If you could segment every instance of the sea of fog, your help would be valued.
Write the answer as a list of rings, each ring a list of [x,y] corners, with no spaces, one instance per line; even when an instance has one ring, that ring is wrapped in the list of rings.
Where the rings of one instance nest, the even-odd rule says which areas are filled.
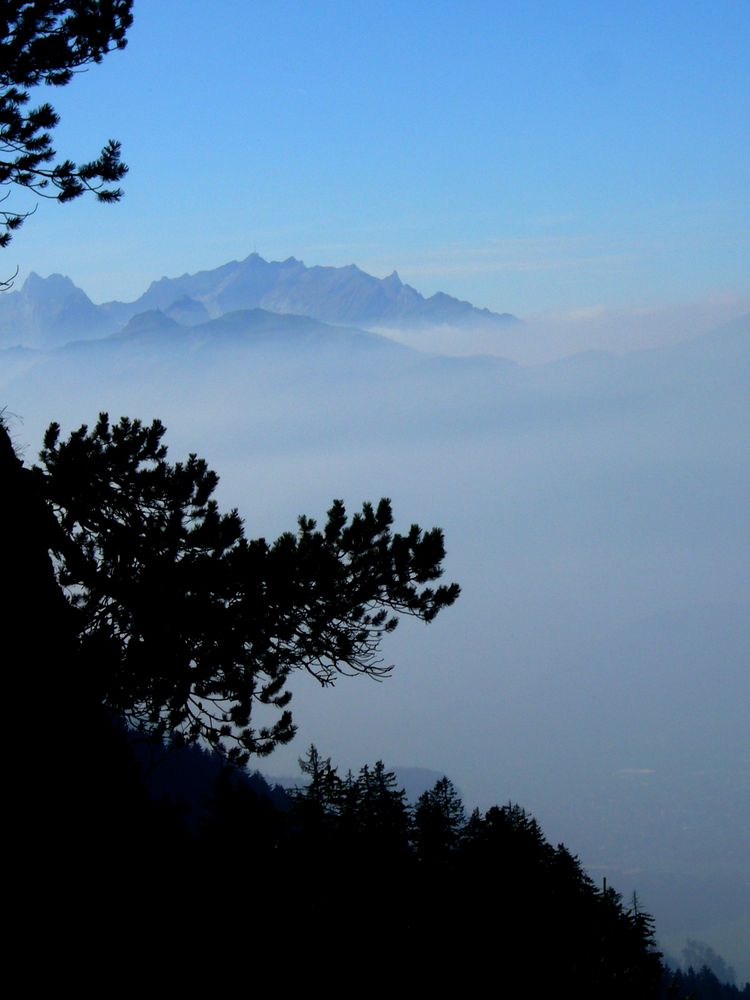
[[[308,675],[295,678],[292,707],[300,730],[295,742],[262,763],[267,774],[289,775],[311,741],[344,770],[381,758],[390,766],[425,767],[452,777],[469,807],[516,801],[533,812],[552,842],[564,841],[597,880],[603,878],[656,914],[659,940],[676,955],[687,936],[705,940],[733,964],[739,976],[750,977],[750,770],[750,516],[749,325],[746,321],[707,337],[619,357],[596,352],[526,369],[493,358],[428,358],[402,348],[343,349],[337,345],[229,344],[91,343],[43,355],[12,351],[0,355],[0,384],[16,445],[31,463],[51,419],[69,431],[103,411],[165,421],[173,460],[195,450],[220,474],[219,500],[244,514],[247,535],[271,538],[295,526],[297,514],[323,518],[332,498],[341,497],[352,512],[365,500],[391,497],[398,527],[440,525],[447,540],[446,576],[462,585],[461,599],[429,626],[408,620],[384,643],[383,654],[395,670],[385,682],[342,678],[334,689],[320,689]]]

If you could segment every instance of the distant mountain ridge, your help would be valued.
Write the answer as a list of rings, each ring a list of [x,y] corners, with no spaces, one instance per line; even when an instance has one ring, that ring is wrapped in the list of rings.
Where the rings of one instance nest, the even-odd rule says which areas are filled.
[[[19,292],[10,292],[0,297],[0,346],[19,346],[42,349],[60,345],[83,336],[87,339],[105,336],[113,330],[112,319],[67,277],[55,273],[43,279],[33,271],[27,278]]]
[[[167,313],[176,309],[185,317],[191,312],[197,322],[242,309],[261,308],[274,313],[304,315],[327,323],[355,325],[366,328],[433,325],[477,322],[505,325],[517,320],[509,314],[497,314],[439,292],[427,299],[402,281],[395,271],[382,280],[368,274],[355,265],[340,267],[318,266],[308,267],[295,257],[270,263],[254,252],[243,260],[231,262],[213,270],[153,282],[145,294],[133,303],[108,303],[103,307],[119,317],[131,316],[146,309],[157,308]]]
[[[344,267],[308,266],[292,256],[284,261],[266,261],[255,252],[241,261],[232,261],[217,268],[175,278],[164,277],[152,283],[144,294],[131,303],[113,301],[97,306],[68,278],[57,274],[44,279],[32,272],[20,290],[0,297],[0,346],[54,347],[75,339],[92,339],[118,332],[135,316],[155,309],[184,326],[196,326],[240,310],[260,309],[280,315],[298,314],[324,323],[375,330],[475,326],[503,329],[519,321],[510,314],[497,314],[440,292],[426,298],[401,280],[396,272],[381,280],[352,265]]]

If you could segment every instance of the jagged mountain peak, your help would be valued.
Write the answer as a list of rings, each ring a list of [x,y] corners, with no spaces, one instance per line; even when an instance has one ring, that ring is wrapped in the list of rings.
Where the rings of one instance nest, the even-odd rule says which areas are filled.
[[[261,309],[283,315],[298,314],[329,324],[375,330],[428,328],[438,326],[467,327],[475,325],[498,330],[515,319],[507,314],[499,315],[441,292],[427,298],[402,280],[395,270],[382,279],[367,273],[353,263],[340,267],[325,265],[308,266],[293,255],[282,261],[268,261],[255,251],[242,260],[232,260],[216,268],[172,278],[165,276],[152,282],[142,296],[133,302],[109,302],[97,307],[67,277],[58,274],[43,278],[33,272],[26,280],[21,293],[14,293],[0,302],[0,335],[5,343],[39,346],[123,331],[130,318],[156,309],[179,323],[193,326],[238,310]],[[50,319],[49,312],[60,313]]]
[[[43,277],[36,272],[30,272],[19,291],[10,292],[0,298],[0,347],[21,346],[35,348],[47,348],[59,346],[72,340],[100,337],[112,332],[111,321],[69,277],[56,273]]]
[[[306,266],[303,261],[291,256],[282,261],[268,261],[255,251],[239,262],[233,261],[213,270],[154,282],[138,301],[128,304],[109,304],[118,310],[123,322],[136,313],[151,308],[158,308],[169,313],[178,301],[189,299],[198,304],[213,318],[238,309],[262,308],[281,314],[302,314],[327,323],[353,325],[371,329],[408,328],[450,324],[456,326],[480,323],[485,326],[505,325],[514,318],[498,315],[442,293],[427,299],[409,285],[404,284],[396,271],[381,279],[369,274],[353,263],[340,267],[325,265]]]
[[[42,278],[37,272],[32,271],[27,276],[20,290],[20,294],[28,299],[32,298],[41,301],[77,293],[81,295],[86,295],[69,277],[58,273],[54,273]]]

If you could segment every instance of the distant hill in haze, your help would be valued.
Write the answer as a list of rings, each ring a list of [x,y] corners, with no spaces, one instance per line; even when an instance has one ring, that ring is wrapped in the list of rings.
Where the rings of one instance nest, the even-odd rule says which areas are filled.
[[[232,311],[197,324],[178,322],[173,315],[154,309],[139,313],[130,319],[124,328],[106,339],[103,348],[116,344],[119,349],[148,346],[168,350],[172,348],[193,353],[206,349],[212,352],[259,346],[281,349],[330,348],[338,351],[343,349],[355,355],[365,351],[406,359],[417,352],[383,336],[354,328],[324,323],[303,315],[291,314],[282,315],[258,308]]]
[[[243,260],[230,262],[212,270],[154,281],[141,297],[130,303],[114,301],[98,306],[67,277],[57,274],[44,279],[32,272],[19,290],[0,297],[0,347],[20,346],[42,348],[56,347],[72,340],[99,338],[122,330],[134,316],[156,310],[183,326],[197,326],[237,311],[261,309],[272,314],[305,316],[324,323],[375,329],[425,329],[448,326],[504,330],[518,322],[515,317],[478,308],[440,292],[427,298],[400,280],[396,272],[381,280],[352,265],[345,267],[309,267],[292,257],[282,262],[268,262],[255,253]]]

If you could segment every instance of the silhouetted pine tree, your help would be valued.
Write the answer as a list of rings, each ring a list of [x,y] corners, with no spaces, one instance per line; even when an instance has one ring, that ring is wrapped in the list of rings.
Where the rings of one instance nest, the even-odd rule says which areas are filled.
[[[444,776],[429,790],[423,793],[418,799],[414,813],[413,838],[418,857],[424,862],[435,862],[446,861],[457,848],[465,823],[465,814],[462,802],[455,788],[448,778]]]

